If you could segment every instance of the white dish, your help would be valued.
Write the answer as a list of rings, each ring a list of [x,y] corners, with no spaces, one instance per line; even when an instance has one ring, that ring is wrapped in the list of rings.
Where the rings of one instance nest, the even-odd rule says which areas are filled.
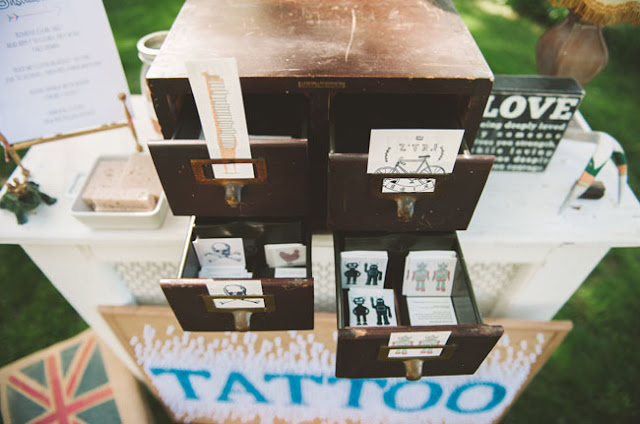
[[[155,229],[161,226],[163,222],[168,209],[168,204],[164,192],[162,192],[153,210],[141,212],[96,212],[82,200],[82,194],[94,170],[99,162],[103,160],[115,160],[119,159],[126,160],[127,156],[101,156],[96,160],[91,169],[89,176],[82,185],[82,189],[78,190],[74,198],[71,209],[71,215],[88,226],[95,229]]]

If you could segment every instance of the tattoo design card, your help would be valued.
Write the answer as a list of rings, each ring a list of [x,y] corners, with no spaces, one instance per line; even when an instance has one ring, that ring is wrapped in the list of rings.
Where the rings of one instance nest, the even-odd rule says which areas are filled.
[[[373,129],[371,133],[368,159],[367,174],[445,174],[452,172],[462,139],[465,130],[431,130],[409,129]],[[399,175],[396,177],[384,178],[382,188],[382,193],[405,192],[414,192],[423,193],[435,191],[436,180],[432,178],[403,178]]]
[[[287,267],[302,266],[306,266],[306,246],[299,243],[290,243],[288,244],[268,244],[264,246],[265,256],[267,265],[272,268]]]
[[[225,309],[264,308],[265,306],[264,299],[259,297],[251,297],[254,296],[259,296],[263,295],[261,280],[211,280],[207,282],[207,287],[210,295],[215,296],[220,296],[220,298],[213,299],[214,306],[218,308]],[[225,299],[224,296],[246,296],[246,298],[234,299]]]
[[[239,78],[236,62],[234,58],[220,58],[206,61],[190,61],[185,63],[189,80],[196,103],[210,157],[216,159],[246,159],[251,158],[249,139]],[[213,165],[214,177],[219,178],[254,178],[253,168],[251,164]]]
[[[367,288],[382,288],[384,285],[388,256],[386,251],[346,251],[341,253],[341,266],[342,288],[350,288],[354,287]]]
[[[201,267],[236,267],[244,269],[246,265],[242,238],[198,238],[192,242]]]
[[[429,357],[440,356],[443,349],[436,347],[424,347],[427,346],[445,346],[451,332],[448,331],[444,332],[422,332],[400,333],[391,333],[388,347],[401,346],[403,348],[393,349],[389,350],[388,358],[420,357]],[[416,346],[415,348],[406,346]]]
[[[415,326],[422,325],[456,325],[457,321],[452,302],[450,297],[407,297],[406,300],[411,325]]]
[[[394,293],[392,289],[361,289],[353,288],[348,290],[349,312],[349,322],[351,327],[362,327],[366,326],[371,327],[397,326],[396,312],[395,308]]]
[[[405,262],[405,267],[402,293],[406,296],[450,296],[454,279],[457,260],[457,256],[455,251],[411,251],[407,256]]]

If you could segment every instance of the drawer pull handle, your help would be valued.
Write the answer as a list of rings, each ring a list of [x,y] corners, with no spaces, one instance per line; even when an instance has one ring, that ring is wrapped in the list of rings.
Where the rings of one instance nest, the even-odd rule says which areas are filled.
[[[201,295],[208,312],[223,313],[227,313],[232,314],[234,321],[234,328],[236,331],[243,332],[250,330],[250,321],[253,313],[267,313],[274,312],[276,308],[274,295],[270,294],[268,295],[231,296],[209,295]]]
[[[190,161],[194,176],[197,184],[204,185],[221,185],[225,187],[225,201],[231,207],[238,207],[241,202],[241,197],[242,189],[245,185],[258,184],[265,184],[267,179],[267,174],[266,161],[261,158],[257,159],[193,159]],[[255,178],[238,179],[224,178],[214,178],[210,165],[239,164],[253,164],[256,176]]]
[[[424,360],[416,358],[408,359],[403,361],[405,367],[406,375],[406,379],[409,381],[417,381],[421,379]]]
[[[413,345],[399,346],[380,346],[378,353],[378,361],[399,361],[403,362],[405,369],[405,376],[408,381],[418,381],[422,376],[424,362],[428,361],[443,360],[449,360],[458,346],[453,344],[442,345],[418,346]],[[415,354],[415,350],[428,349],[438,350],[439,354]],[[397,352],[407,351],[407,354],[398,355]]]
[[[397,216],[399,220],[404,222],[409,221],[413,218],[415,209],[415,205],[416,199],[413,197],[406,196],[396,197],[397,209]]]
[[[369,174],[369,187],[370,193],[376,197],[396,202],[397,210],[397,219],[402,222],[407,222],[414,219],[416,201],[423,199],[429,199],[436,200],[444,195],[447,191],[446,186],[448,182],[451,178],[451,174],[385,174]],[[387,192],[383,193],[382,190],[384,179],[393,178],[415,180],[421,180],[428,179],[432,180],[436,188],[434,192]]]

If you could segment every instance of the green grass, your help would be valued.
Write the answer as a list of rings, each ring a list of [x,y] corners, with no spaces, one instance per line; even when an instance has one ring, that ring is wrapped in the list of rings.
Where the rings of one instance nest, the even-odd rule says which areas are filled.
[[[637,301],[640,297],[640,249],[614,249],[602,262],[557,315],[555,319],[565,319],[574,321],[574,329],[506,416],[504,423],[609,423],[640,422],[640,315],[637,311]],[[17,246],[0,246],[2,261],[0,267],[0,366],[73,335],[87,327],[84,323],[23,252]],[[606,69],[586,87],[586,96],[580,109],[594,129],[610,133],[622,143],[628,154],[630,169],[630,184],[636,193],[640,188],[640,181],[635,170],[640,167],[640,144],[637,140],[640,112],[638,67],[629,67],[628,58],[618,61],[613,54]],[[528,20],[517,16],[499,0],[457,0],[455,4],[477,41],[494,73],[519,74],[536,74],[535,45],[544,28]],[[136,41],[147,33],[169,28],[181,5],[182,0],[106,0],[105,4],[132,92],[138,93],[140,61],[137,57]],[[156,408],[158,420],[166,423],[166,416]],[[0,172],[5,176],[9,168],[5,166]]]

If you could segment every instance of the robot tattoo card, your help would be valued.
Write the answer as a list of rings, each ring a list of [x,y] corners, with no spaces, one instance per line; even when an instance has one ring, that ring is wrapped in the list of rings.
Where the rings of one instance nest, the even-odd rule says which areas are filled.
[[[386,275],[388,256],[386,251],[346,251],[341,253],[341,268],[342,288],[370,288],[372,289],[383,288]]]
[[[349,322],[351,327],[372,327],[397,326],[397,322],[394,297],[394,293],[392,289],[363,289],[353,288],[348,290],[349,312]]]
[[[455,251],[412,251],[406,256],[403,285],[403,295],[408,296],[450,296],[454,279],[457,260],[457,256]]]

